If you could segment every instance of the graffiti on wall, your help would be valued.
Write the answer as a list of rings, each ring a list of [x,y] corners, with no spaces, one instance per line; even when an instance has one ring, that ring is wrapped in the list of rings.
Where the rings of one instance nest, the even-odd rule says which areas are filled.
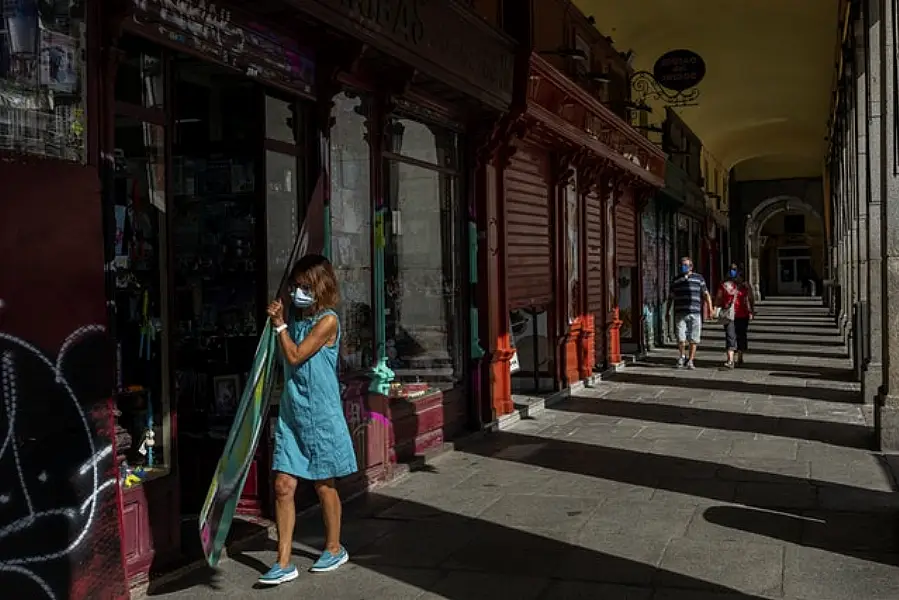
[[[24,339],[0,332],[0,525],[0,588],[14,590],[17,598],[43,598],[54,600],[97,598],[126,598],[118,522],[112,423],[105,372],[108,349],[104,327],[97,325],[83,326],[66,338],[53,359]]]
[[[385,416],[379,413],[371,411],[365,407],[364,396],[355,396],[344,400],[344,412],[351,434],[354,439],[360,434],[367,425],[373,422],[377,422],[389,428],[391,424],[390,420]]]

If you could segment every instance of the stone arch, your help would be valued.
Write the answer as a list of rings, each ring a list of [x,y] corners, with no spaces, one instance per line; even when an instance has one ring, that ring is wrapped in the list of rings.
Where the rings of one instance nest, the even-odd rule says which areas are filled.
[[[782,195],[769,198],[758,204],[746,218],[745,231],[745,239],[747,278],[752,286],[757,300],[760,300],[760,268],[759,264],[762,248],[760,236],[765,224],[774,216],[783,212],[802,212],[815,219],[823,225],[824,221],[819,213],[806,201],[796,196]]]

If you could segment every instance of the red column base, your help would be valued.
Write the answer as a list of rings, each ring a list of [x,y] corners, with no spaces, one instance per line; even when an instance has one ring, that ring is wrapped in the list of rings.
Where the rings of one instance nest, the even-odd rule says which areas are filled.
[[[615,308],[611,311],[608,326],[608,358],[610,365],[617,365],[622,363],[620,341],[620,329],[623,322],[620,319],[620,313],[618,308]]]
[[[579,374],[581,379],[584,380],[592,376],[595,365],[595,324],[593,315],[582,316],[582,321],[583,325],[580,333],[578,346],[579,354]]]
[[[490,389],[494,413],[497,418],[512,413],[514,409],[511,393],[511,380],[510,361],[514,353],[513,349],[497,349],[493,355],[490,364]]]

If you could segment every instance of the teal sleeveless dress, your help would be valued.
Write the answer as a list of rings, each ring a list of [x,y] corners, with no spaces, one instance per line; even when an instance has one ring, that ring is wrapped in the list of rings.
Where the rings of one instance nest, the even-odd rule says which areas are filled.
[[[326,345],[302,364],[293,367],[285,360],[285,386],[280,405],[275,435],[275,446],[273,458],[273,470],[307,480],[316,481],[342,477],[355,473],[358,469],[354,448],[342,405],[337,369],[341,330],[338,323],[337,342],[332,346]],[[327,310],[302,320],[291,319],[288,325],[291,338],[299,344],[318,321],[327,314],[337,316],[333,311]]]

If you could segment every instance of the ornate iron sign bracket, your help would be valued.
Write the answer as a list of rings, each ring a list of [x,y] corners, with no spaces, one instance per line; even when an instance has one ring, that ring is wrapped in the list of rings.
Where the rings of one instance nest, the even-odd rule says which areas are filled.
[[[698,106],[697,100],[701,91],[695,87],[681,91],[670,90],[659,83],[651,72],[645,71],[640,71],[633,74],[631,78],[631,86],[637,97],[638,104],[647,100],[657,99],[672,107]]]

